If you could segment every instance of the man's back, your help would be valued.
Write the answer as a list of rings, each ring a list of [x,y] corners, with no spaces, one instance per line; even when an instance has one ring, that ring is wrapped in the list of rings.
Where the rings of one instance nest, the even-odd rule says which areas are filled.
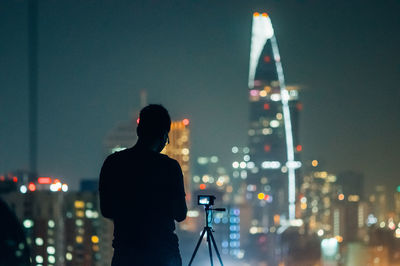
[[[114,220],[114,239],[113,244],[114,248],[130,247],[137,248],[158,247],[162,249],[178,250],[178,241],[174,232],[175,228],[174,220],[180,221],[186,218],[186,207],[182,173],[179,164],[169,157],[136,145],[135,147],[110,155],[105,161],[100,174],[100,205],[103,216]]]

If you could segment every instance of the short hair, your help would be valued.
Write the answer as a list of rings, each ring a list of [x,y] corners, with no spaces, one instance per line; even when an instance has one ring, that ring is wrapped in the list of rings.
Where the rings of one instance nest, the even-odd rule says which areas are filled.
[[[162,105],[156,104],[151,104],[141,109],[139,117],[139,121],[137,129],[137,134],[139,138],[148,139],[153,139],[161,137],[164,133],[169,133],[171,125],[171,119],[167,110]]]

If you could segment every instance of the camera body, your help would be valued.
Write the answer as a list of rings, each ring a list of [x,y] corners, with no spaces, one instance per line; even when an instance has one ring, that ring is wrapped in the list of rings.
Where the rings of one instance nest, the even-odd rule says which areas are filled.
[[[209,206],[214,205],[214,200],[215,202],[216,197],[212,195],[198,195],[198,205],[200,205]]]

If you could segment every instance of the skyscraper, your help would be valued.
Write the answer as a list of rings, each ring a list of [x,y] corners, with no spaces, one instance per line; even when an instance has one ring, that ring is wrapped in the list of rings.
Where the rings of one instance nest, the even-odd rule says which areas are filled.
[[[190,131],[188,127],[189,125],[189,119],[184,119],[179,121],[173,121],[171,124],[171,129],[169,133],[169,137],[170,143],[166,145],[162,152],[172,158],[178,161],[181,167],[183,173],[184,179],[184,183],[186,195],[186,199],[190,201],[190,186],[191,182],[190,171]]]
[[[247,159],[247,197],[256,209],[261,208],[260,212],[255,210],[254,220],[260,226],[266,228],[281,221],[295,219],[295,206],[296,184],[295,170],[302,165],[297,160],[297,155],[302,149],[297,137],[297,118],[301,105],[298,101],[298,87],[287,87],[285,83],[281,61],[274,31],[268,14],[255,12],[253,17],[248,88],[249,86],[250,116],[250,121],[248,133],[249,139],[248,145],[249,151]]]

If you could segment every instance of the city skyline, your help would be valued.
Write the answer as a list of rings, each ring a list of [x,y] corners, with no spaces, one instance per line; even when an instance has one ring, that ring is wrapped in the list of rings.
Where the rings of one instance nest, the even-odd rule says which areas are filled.
[[[41,1],[39,7],[39,170],[40,175],[61,177],[76,187],[80,178],[97,176],[103,159],[102,142],[109,131],[120,121],[129,119],[130,114],[138,109],[141,90],[147,89],[150,102],[160,102],[168,108],[176,121],[187,117],[191,120],[193,158],[203,155],[217,155],[229,164],[231,146],[243,146],[247,144],[248,111],[246,90],[251,17],[256,8],[270,13],[276,28],[288,84],[301,84],[300,99],[305,105],[300,118],[300,140],[303,145],[303,160],[318,159],[331,172],[353,170],[365,173],[368,184],[395,185],[397,175],[395,165],[396,151],[399,146],[399,93],[396,87],[396,60],[399,37],[394,33],[399,22],[395,18],[395,3],[377,7],[370,3],[355,2],[351,4],[337,3],[336,7],[301,2],[261,4],[256,1],[226,6],[222,3],[213,3],[214,9],[203,15],[210,3],[203,2],[192,5],[180,3],[176,6],[155,2],[142,5],[129,4],[126,11],[122,10],[123,4],[97,4],[52,3]],[[2,45],[1,81],[1,98],[12,106],[3,104],[1,110],[6,118],[1,131],[1,138],[4,142],[0,162],[1,173],[28,167],[28,117],[26,73],[26,41],[27,35],[26,8],[25,1],[9,1],[1,4],[6,13],[1,19],[3,36],[11,36]],[[161,25],[146,15],[150,14],[161,21],[168,21],[169,25]],[[378,23],[368,23],[372,11]],[[369,39],[371,31],[378,37]],[[297,7],[299,11],[294,12],[291,7]],[[84,26],[76,29],[80,22]]]

